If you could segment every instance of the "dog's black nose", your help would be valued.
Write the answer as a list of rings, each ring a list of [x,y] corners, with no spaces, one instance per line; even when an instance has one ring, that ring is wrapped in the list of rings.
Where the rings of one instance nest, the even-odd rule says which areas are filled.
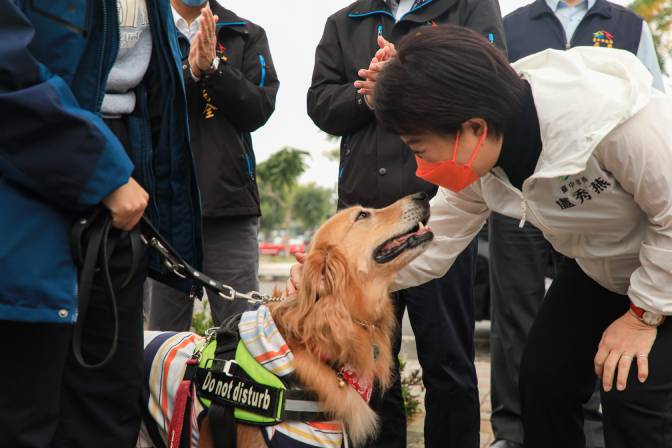
[[[424,201],[428,200],[428,196],[426,193],[422,192],[419,192],[412,195],[411,194],[411,199],[418,201]]]

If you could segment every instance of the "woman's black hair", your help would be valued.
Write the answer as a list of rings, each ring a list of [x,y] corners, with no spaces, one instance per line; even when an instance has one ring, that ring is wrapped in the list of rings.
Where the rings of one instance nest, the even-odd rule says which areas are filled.
[[[508,130],[521,110],[525,95],[525,83],[509,64],[504,54],[478,33],[463,27],[447,25],[426,28],[402,38],[397,47],[397,56],[382,69],[375,87],[374,98],[377,118],[386,129],[400,135],[411,135],[426,132],[446,134],[455,132],[463,122],[471,118],[484,118],[492,134],[501,135]]]

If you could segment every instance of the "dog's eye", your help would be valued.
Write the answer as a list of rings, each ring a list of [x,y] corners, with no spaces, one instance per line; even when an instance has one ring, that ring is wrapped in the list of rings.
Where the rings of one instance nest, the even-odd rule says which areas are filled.
[[[363,211],[360,211],[355,220],[356,221],[358,221],[370,217],[370,212],[362,210]]]

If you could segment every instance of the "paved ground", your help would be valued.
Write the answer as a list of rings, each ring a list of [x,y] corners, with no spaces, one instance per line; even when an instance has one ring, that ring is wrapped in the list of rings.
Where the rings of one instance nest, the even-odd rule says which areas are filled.
[[[490,424],[490,355],[488,342],[490,327],[489,322],[478,322],[476,326],[476,366],[479,384],[481,408],[481,448],[487,448],[493,442],[492,430]],[[262,263],[260,267],[260,276],[262,280],[260,287],[262,293],[270,293],[275,285],[284,289],[284,280],[287,276],[289,265],[282,263]],[[419,369],[415,347],[415,340],[406,315],[402,327],[402,356],[407,359],[407,371],[409,372],[415,369]],[[409,422],[407,447],[412,448],[424,448],[424,442],[423,435],[424,413]]]

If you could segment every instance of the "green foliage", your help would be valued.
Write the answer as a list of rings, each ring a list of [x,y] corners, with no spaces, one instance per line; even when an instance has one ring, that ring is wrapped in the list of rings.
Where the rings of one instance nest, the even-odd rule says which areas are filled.
[[[261,230],[268,235],[273,230],[281,226],[285,221],[288,209],[284,195],[279,195],[268,188],[260,188],[261,211],[262,215],[260,222]]]
[[[414,370],[408,374],[405,375],[406,361],[399,357],[402,395],[407,417],[410,420],[420,412],[421,412],[421,397],[424,386],[422,382],[421,374],[418,369]]]
[[[257,175],[259,179],[259,184],[267,186],[277,194],[286,193],[297,184],[299,178],[307,168],[306,159],[309,155],[309,152],[289,147],[285,147],[274,153],[266,160],[258,164],[257,169]]]
[[[313,230],[327,218],[334,208],[331,198],[331,190],[318,186],[313,183],[309,183],[311,184],[298,186],[293,194],[292,217],[302,223],[303,230]]]
[[[205,336],[206,331],[214,326],[209,310],[208,301],[207,299],[203,299],[203,306],[202,310],[194,313],[192,320],[192,326],[193,332],[202,336]]]
[[[257,173],[261,204],[261,228],[263,232],[267,233],[283,224],[287,219],[287,212],[290,207],[291,191],[297,184],[299,178],[307,168],[306,158],[310,156],[308,152],[294,148],[285,147],[257,165]]]
[[[668,73],[665,66],[665,61],[669,58],[672,51],[672,39],[669,34],[672,29],[672,0],[635,0],[628,6],[634,11],[640,15],[649,23],[658,55],[659,62],[664,73]]]

